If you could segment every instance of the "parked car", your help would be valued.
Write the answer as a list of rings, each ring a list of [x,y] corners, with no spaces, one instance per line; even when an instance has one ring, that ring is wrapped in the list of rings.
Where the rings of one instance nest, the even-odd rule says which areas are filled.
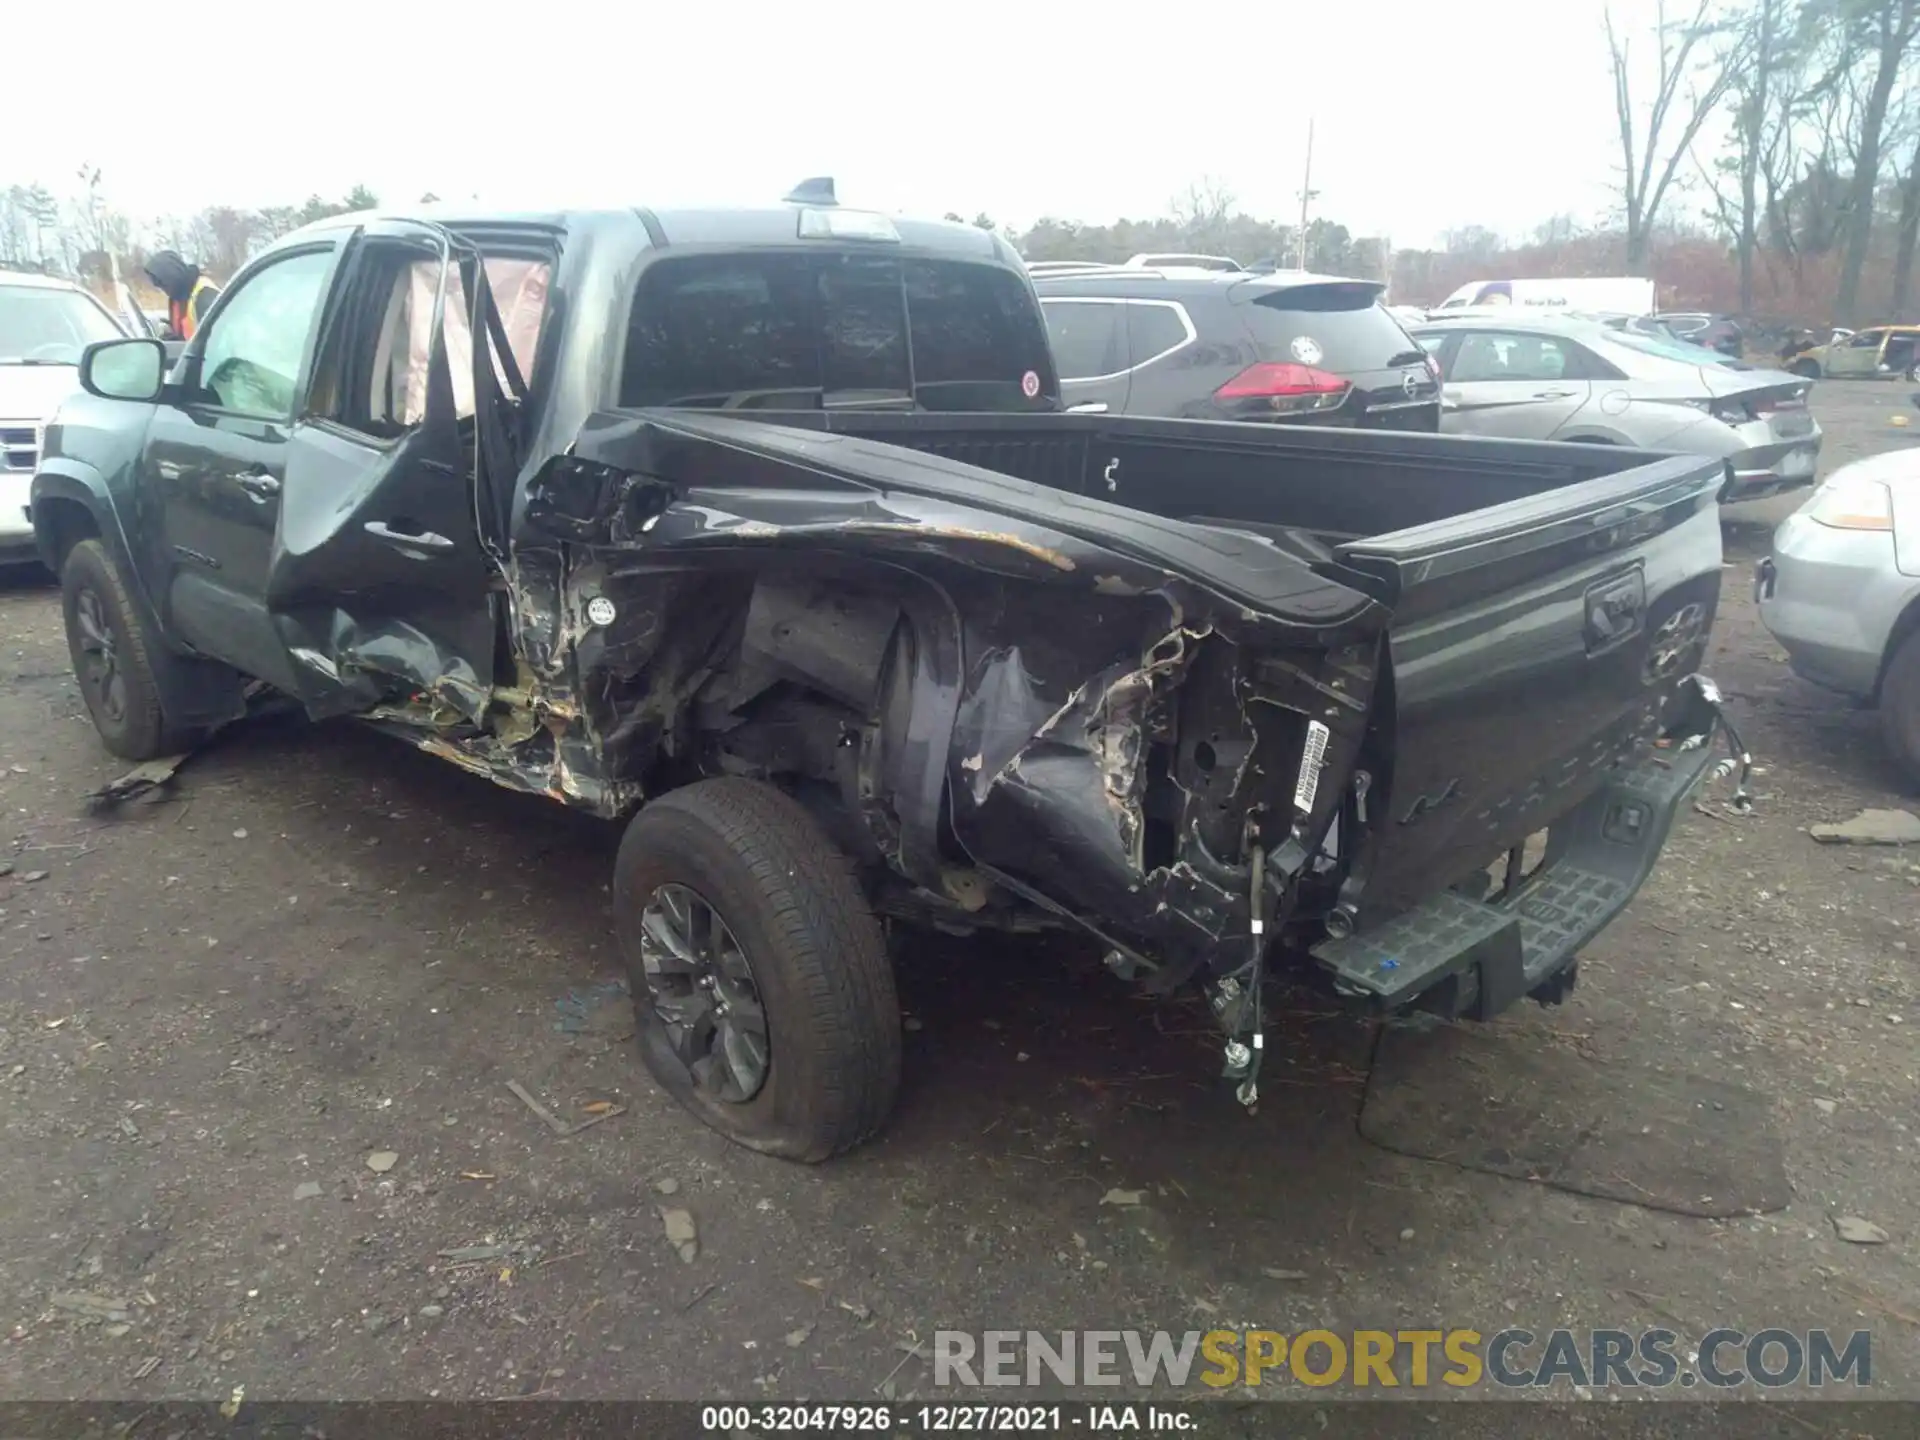
[[[1786,652],[1793,670],[1815,683],[1878,708],[1887,747],[1916,788],[1920,788],[1920,450],[1908,448],[1879,454],[1840,467],[1776,530],[1771,554],[1758,562],[1754,586],[1762,620]]]
[[[1677,335],[1658,317],[1649,315],[1635,315],[1611,311],[1582,311],[1578,312],[1557,312],[1558,318],[1597,321],[1611,329],[1649,336],[1660,341],[1691,344]],[[1699,363],[1726,363],[1730,357],[1702,348]]]
[[[61,571],[66,632],[82,696],[105,745],[134,760],[178,751],[243,712],[254,679],[324,716],[353,716],[480,775],[627,824],[611,883],[643,1057],[661,1085],[713,1128],[758,1151],[818,1161],[878,1128],[899,1083],[902,1025],[880,916],[968,931],[1056,926],[1092,937],[1114,973],[1160,995],[1197,988],[1219,1025],[1226,1068],[1253,1103],[1269,967],[1297,958],[1355,1004],[1480,1018],[1570,989],[1580,948],[1631,900],[1713,758],[1716,696],[1697,675],[1720,589],[1719,464],[1572,447],[1067,413],[1031,282],[1006,241],[969,227],[845,210],[817,180],[802,202],[751,210],[333,217],[284,237],[238,273],[174,367],[148,339],[93,345],[48,436],[31,503],[41,551]],[[1329,289],[1316,316],[1377,324]],[[1530,872],[1522,849],[1541,830],[1554,840]]]
[[[1741,358],[1744,352],[1745,334],[1743,327],[1731,317],[1707,312],[1659,312],[1652,317],[1674,338],[1701,346],[1735,359]]]
[[[1881,325],[1856,331],[1836,330],[1828,344],[1799,348],[1787,363],[1790,372],[1810,378],[1904,378],[1910,381],[1920,380],[1920,326]]]
[[[1620,445],[1717,457],[1728,466],[1724,502],[1751,500],[1812,485],[1823,433],[1807,405],[1811,384],[1791,374],[1736,366],[1714,351],[1593,320],[1512,313],[1500,317],[1477,314],[1433,320],[1413,333],[1435,353],[1445,384],[1441,428],[1447,433]]]
[[[1381,284],[1298,272],[1246,274],[1111,267],[1034,276],[1068,407],[1082,412],[1433,431],[1439,427],[1439,377],[1426,354],[1380,302]]]
[[[43,427],[61,400],[78,386],[78,367],[85,348],[93,342],[119,338],[127,333],[111,312],[84,289],[65,280],[36,274],[0,271],[0,564],[35,559],[34,535],[28,509],[28,486],[38,463]]]

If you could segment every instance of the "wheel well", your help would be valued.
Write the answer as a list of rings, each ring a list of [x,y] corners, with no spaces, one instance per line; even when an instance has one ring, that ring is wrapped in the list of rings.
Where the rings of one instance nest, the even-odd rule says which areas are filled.
[[[1821,367],[1815,362],[1804,360],[1798,360],[1790,364],[1789,369],[1790,373],[1806,378],[1813,379],[1821,378]]]
[[[83,539],[98,537],[101,532],[93,514],[84,504],[72,499],[57,497],[37,502],[33,507],[32,518],[36,531],[51,554],[56,574],[60,570],[73,547]]]
[[[1881,689],[1894,657],[1909,637],[1920,631],[1920,596],[1916,596],[1907,605],[1890,630],[1888,640],[1884,648],[1875,685],[1873,700],[1875,704],[1879,703]]]

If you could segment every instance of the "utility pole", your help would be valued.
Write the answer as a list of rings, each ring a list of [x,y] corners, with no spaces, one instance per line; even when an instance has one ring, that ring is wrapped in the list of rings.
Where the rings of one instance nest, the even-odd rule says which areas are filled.
[[[1311,170],[1314,128],[1313,120],[1309,118],[1305,166],[1303,176],[1303,185],[1300,194],[1301,207],[1296,252],[1296,269],[1304,272],[1306,268],[1308,223],[1310,202],[1319,193],[1311,188]]]

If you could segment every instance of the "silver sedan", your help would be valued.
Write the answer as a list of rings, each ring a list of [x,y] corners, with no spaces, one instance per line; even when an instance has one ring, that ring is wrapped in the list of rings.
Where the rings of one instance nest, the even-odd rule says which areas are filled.
[[[1438,360],[1443,381],[1441,428],[1447,433],[1612,444],[1658,451],[1711,455],[1726,461],[1730,481],[1720,497],[1729,503],[1756,499],[1812,485],[1822,436],[1807,404],[1812,382],[1780,371],[1750,368],[1704,348],[1579,317],[1500,310],[1453,314],[1413,328],[1413,335]]]
[[[1795,671],[1818,684],[1878,707],[1888,748],[1916,786],[1920,786],[1920,449],[1903,449],[1874,456],[1839,468],[1775,533],[1772,554],[1758,563],[1755,585],[1762,621],[1784,648]]]

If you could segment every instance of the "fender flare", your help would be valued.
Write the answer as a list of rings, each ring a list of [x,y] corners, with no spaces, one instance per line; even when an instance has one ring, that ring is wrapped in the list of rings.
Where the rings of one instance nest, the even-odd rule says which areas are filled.
[[[164,710],[178,723],[192,727],[214,727],[246,713],[245,679],[228,666],[187,652],[160,622],[142,571],[134,559],[121,513],[102,477],[93,468],[63,456],[45,461],[30,484],[29,501],[37,549],[48,567],[59,574],[63,531],[48,515],[67,505],[79,506],[89,516],[94,536],[101,540],[124,581],[146,633],[160,643],[148,651]]]
[[[70,502],[83,508],[91,518],[94,530],[106,544],[130,589],[151,616],[154,609],[139,568],[135,565],[120,514],[102,477],[91,467],[61,456],[44,461],[31,482],[29,506],[33,519],[36,545],[45,564],[58,575],[61,564],[60,529],[43,514],[48,502]]]

